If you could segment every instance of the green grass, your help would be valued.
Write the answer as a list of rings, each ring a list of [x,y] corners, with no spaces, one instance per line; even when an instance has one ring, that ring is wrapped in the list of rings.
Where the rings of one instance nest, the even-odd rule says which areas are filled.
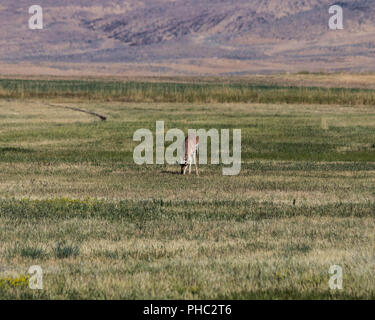
[[[154,84],[54,81],[18,81],[1,80],[0,86],[0,168],[0,299],[317,299],[375,299],[375,109],[361,99],[373,91],[311,88],[307,89],[219,84]],[[156,120],[165,120],[166,130],[176,127],[186,131],[190,128],[242,128],[242,170],[238,176],[221,176],[222,165],[200,165],[200,177],[178,175],[179,167],[171,165],[138,166],[133,163],[133,133],[142,127],[154,131]],[[34,291],[28,288],[26,275],[30,265],[40,265],[44,271],[44,290]],[[343,290],[333,291],[328,288],[329,267],[335,263],[343,267]],[[87,114],[47,106],[51,100],[108,115],[105,123]],[[256,91],[260,100],[255,103],[217,103],[224,101],[244,101]],[[136,98],[124,93],[137,92]],[[289,101],[287,95],[297,97]]]
[[[197,81],[196,83],[162,82],[109,81],[81,80],[22,80],[0,79],[0,98],[8,98],[73,99],[82,99],[110,101],[139,102],[162,102],[185,103],[289,103],[322,104],[375,105],[375,90],[363,89],[337,88],[301,87],[291,86],[250,84],[242,83],[202,83]]]
[[[165,121],[166,130],[177,127],[185,131],[189,129],[242,128],[242,156],[245,161],[251,159],[325,161],[373,161],[375,152],[373,131],[375,109],[371,107],[345,107],[336,112],[337,106],[279,105],[263,105],[229,104],[191,104],[103,103],[69,103],[105,114],[110,118],[108,122],[99,122],[87,115],[68,110],[54,108],[37,101],[28,102],[20,108],[18,101],[8,102],[4,101],[0,103],[2,110],[15,110],[6,113],[2,121],[2,133],[0,137],[0,162],[46,162],[77,163],[88,162],[101,164],[107,162],[115,163],[132,162],[133,150],[136,144],[132,140],[133,133],[140,128],[148,128],[155,133],[155,122],[160,119]],[[330,130],[322,130],[321,125],[322,117],[326,118]],[[58,144],[57,148],[50,148],[51,144]],[[23,145],[14,145],[18,141]],[[62,122],[58,119],[67,119]]]

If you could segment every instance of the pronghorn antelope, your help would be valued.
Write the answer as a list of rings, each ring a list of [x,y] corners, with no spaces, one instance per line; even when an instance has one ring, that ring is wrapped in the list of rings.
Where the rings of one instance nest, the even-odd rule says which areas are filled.
[[[191,166],[193,162],[195,163],[195,167],[196,175],[199,176],[196,156],[197,156],[199,141],[199,137],[193,134],[191,134],[186,137],[183,145],[184,157],[180,163],[181,169],[181,174],[185,175],[187,167],[189,166],[189,174],[191,174]]]

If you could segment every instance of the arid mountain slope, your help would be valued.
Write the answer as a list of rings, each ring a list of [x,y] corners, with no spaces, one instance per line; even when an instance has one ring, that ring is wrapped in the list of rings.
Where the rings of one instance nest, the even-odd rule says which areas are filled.
[[[21,0],[2,0],[0,7],[0,69],[4,73],[21,68],[52,72],[68,72],[72,71],[92,73],[187,74],[191,75],[208,74],[237,74],[308,70],[313,71],[375,71],[375,2],[371,0],[343,0],[335,3],[344,8],[344,30],[332,31],[328,27],[330,0],[165,0],[129,1],[111,0],[61,0],[57,1],[47,0],[42,1],[44,13],[44,30],[29,30],[28,25],[30,1]]]

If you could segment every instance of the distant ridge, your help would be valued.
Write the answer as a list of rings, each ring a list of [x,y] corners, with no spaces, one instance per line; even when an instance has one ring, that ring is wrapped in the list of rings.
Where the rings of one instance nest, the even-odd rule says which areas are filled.
[[[61,0],[57,1],[47,0],[42,1],[44,13],[44,30],[28,30],[28,0],[2,0],[0,7],[0,74],[22,73],[69,74],[75,73],[86,74],[185,75],[244,75],[254,73],[266,73],[309,71],[375,71],[375,0],[345,1],[335,2],[344,8],[344,30],[333,31],[328,28],[328,7],[333,4],[331,0],[185,0],[150,0],[146,1],[94,0]]]

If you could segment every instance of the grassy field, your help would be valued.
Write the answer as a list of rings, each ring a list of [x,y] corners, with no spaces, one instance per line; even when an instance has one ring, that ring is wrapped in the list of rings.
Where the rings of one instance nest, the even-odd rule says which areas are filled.
[[[308,88],[219,84],[200,84],[93,82],[0,80],[0,299],[111,299],[115,298],[140,299],[271,299],[290,298],[299,299],[375,299],[375,109],[372,104],[375,99],[375,90]],[[200,176],[180,176],[178,166],[161,165],[136,166],[133,161],[133,133],[141,127],[155,131],[155,120],[165,120],[166,130],[176,127],[185,131],[189,128],[242,128],[242,170],[239,176],[222,176],[221,165],[200,165]],[[32,265],[40,265],[44,271],[44,290],[34,291],[27,287],[27,270]],[[329,268],[335,264],[343,268],[343,289],[335,291],[328,288]],[[55,107],[50,103],[83,108],[109,116],[105,122],[87,114]]]
[[[286,81],[276,80],[274,84],[263,84],[258,81],[251,82],[245,81],[237,81],[217,83],[211,80],[199,81],[186,80],[182,82],[160,82],[121,81],[75,80],[42,80],[0,79],[0,98],[18,98],[61,99],[83,99],[97,101],[148,102],[191,103],[254,103],[271,104],[278,103],[327,104],[362,105],[374,106],[375,102],[375,90],[359,88],[302,86],[290,85]]]

